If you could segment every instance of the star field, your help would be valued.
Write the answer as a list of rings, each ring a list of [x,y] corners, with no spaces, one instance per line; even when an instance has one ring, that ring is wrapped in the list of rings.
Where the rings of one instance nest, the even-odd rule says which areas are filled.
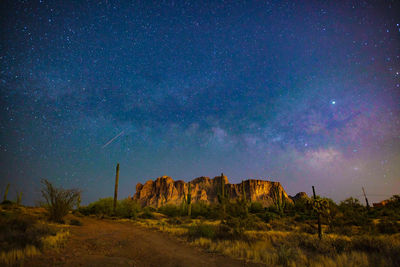
[[[11,182],[13,191],[24,191],[23,203],[32,204],[39,199],[40,179],[46,178],[60,186],[82,188],[85,203],[112,194],[114,170],[117,161],[121,166],[121,196],[133,195],[136,183],[164,175],[187,181],[199,176],[215,176],[224,172],[232,183],[251,178],[267,178],[281,182],[288,193],[308,192],[314,184],[318,193],[338,201],[350,196],[359,196],[363,185],[372,200],[380,200],[400,192],[400,46],[400,4],[396,1],[308,1],[301,3],[294,1],[42,1],[1,1],[0,95],[0,187]]]

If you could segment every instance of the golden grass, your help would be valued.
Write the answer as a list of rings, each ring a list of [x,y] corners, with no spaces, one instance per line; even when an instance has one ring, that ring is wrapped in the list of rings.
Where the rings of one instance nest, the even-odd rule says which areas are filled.
[[[13,265],[20,261],[24,260],[26,258],[41,254],[40,253],[40,250],[36,248],[36,247],[32,245],[28,245],[23,249],[13,249],[9,251],[5,252],[3,250],[0,254],[0,263],[4,263],[6,265]]]
[[[54,236],[46,236],[42,238],[43,247],[44,249],[53,248],[58,248],[62,247],[65,242],[70,234],[69,231],[60,231]]]
[[[155,229],[177,236],[183,236],[187,234],[188,233],[188,229],[184,227],[177,225],[172,225],[168,224],[166,219],[158,220],[151,219],[147,219],[143,221],[136,221],[135,223],[141,226]]]
[[[321,267],[325,266],[332,267],[341,267],[346,266],[350,267],[363,266],[371,266],[366,252],[353,252],[334,255],[333,257],[329,256],[314,255],[310,258],[298,248],[290,248],[286,247],[282,249],[274,247],[268,242],[262,241],[258,241],[254,243],[250,243],[242,241],[232,241],[228,240],[218,241],[213,241],[207,238],[200,238],[192,242],[194,245],[202,247],[211,252],[218,252],[234,258],[248,260],[257,263],[262,263],[268,266],[298,266]],[[385,266],[384,264],[379,266]]]
[[[397,266],[392,260],[396,259],[396,255],[400,255],[400,234],[391,235],[369,236],[368,235],[351,237],[347,236],[332,234],[325,234],[321,242],[316,234],[300,233],[296,231],[266,231],[252,230],[245,232],[246,240],[216,240],[203,237],[200,237],[191,241],[192,245],[201,247],[210,252],[217,252],[234,258],[247,260],[252,262],[265,264],[268,266],[305,266],[314,267],[325,266],[332,267],[347,266],[351,267],[360,266]],[[201,221],[194,220],[190,223],[178,225],[170,225],[164,220],[146,220],[137,223],[143,226],[153,228],[179,236],[186,236],[188,227]],[[220,222],[211,222],[203,221],[202,224],[211,224],[216,225]]]

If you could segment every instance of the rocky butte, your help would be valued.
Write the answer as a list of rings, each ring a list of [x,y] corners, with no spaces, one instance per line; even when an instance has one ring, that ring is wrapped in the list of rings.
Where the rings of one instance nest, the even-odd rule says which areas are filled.
[[[242,197],[244,188],[247,200],[254,202],[260,202],[265,206],[269,206],[273,204],[274,192],[279,192],[279,196],[292,204],[293,201],[287,194],[279,182],[251,179],[243,181],[238,184],[231,184],[225,175],[217,176],[212,179],[208,177],[198,177],[187,183],[181,180],[175,181],[170,177],[166,176],[159,177],[155,181],[149,180],[144,184],[138,183],[136,186],[136,192],[133,199],[138,201],[142,206],[146,206],[159,207],[168,204],[180,205],[188,193],[189,183],[191,186],[191,194],[192,202],[204,201],[210,203],[218,202],[218,195],[221,191],[222,183],[224,184],[226,195],[232,201]]]

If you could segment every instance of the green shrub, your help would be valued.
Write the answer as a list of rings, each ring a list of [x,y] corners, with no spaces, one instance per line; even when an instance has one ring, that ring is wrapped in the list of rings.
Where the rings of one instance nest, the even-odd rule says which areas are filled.
[[[244,234],[246,230],[267,230],[267,225],[263,222],[254,214],[250,214],[249,216],[245,217],[237,217],[227,216],[219,225],[216,229],[215,237],[216,239],[231,240],[235,240],[242,239],[248,241],[248,237]]]
[[[381,220],[380,220],[377,226],[379,233],[386,234],[395,234],[400,232],[400,224],[396,221],[392,221],[387,219],[383,219]]]
[[[141,207],[137,202],[133,200],[128,198],[129,199],[124,199],[120,201],[117,202],[116,213],[115,215],[119,217],[126,218],[136,218],[141,209]]]
[[[233,202],[227,202],[226,205],[226,211],[229,216],[234,217],[239,217],[244,218],[248,216],[248,206],[247,202],[240,200]]]
[[[214,225],[204,224],[196,224],[198,225],[193,225],[188,228],[188,236],[190,239],[194,239],[202,237],[213,239],[215,235],[216,231],[216,227]]]
[[[269,223],[267,222],[270,222],[275,219],[280,217],[279,215],[274,212],[266,211],[263,216],[262,218],[265,222]]]
[[[173,217],[182,216],[184,212],[181,207],[179,207],[176,205],[171,204],[167,204],[159,208],[158,211],[159,212],[168,216],[169,217]]]
[[[250,204],[249,211],[252,213],[263,213],[264,211],[263,205],[259,202],[251,202]]]
[[[333,218],[331,226],[335,226],[342,227],[348,225],[363,226],[371,224],[371,220],[368,215],[368,211],[365,207],[360,204],[359,200],[351,197],[339,203],[338,209],[342,214]]]
[[[113,206],[113,198],[109,197],[110,198],[103,198],[91,203],[87,206],[78,208],[78,212],[83,214],[88,215],[92,214],[100,216],[116,216],[124,218],[135,218],[141,210],[141,206],[135,201],[131,199],[124,199],[117,202],[116,210],[114,215]]]
[[[139,217],[143,219],[154,219],[155,217],[153,213],[154,208],[153,210],[151,207],[146,207],[142,210],[144,211],[137,217]]]
[[[212,211],[213,206],[203,201],[199,201],[191,204],[192,206],[191,210],[192,218],[202,217],[207,218],[217,218],[216,214],[213,214]]]
[[[109,197],[110,198],[103,198],[91,203],[88,206],[79,208],[79,212],[85,215],[95,214],[96,215],[106,215],[111,216],[113,212],[113,198]]]

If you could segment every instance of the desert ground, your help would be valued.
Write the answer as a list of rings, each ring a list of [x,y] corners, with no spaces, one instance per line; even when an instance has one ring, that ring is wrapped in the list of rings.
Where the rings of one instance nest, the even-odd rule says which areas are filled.
[[[250,263],[243,260],[237,260],[221,255],[206,252],[199,248],[187,245],[184,241],[178,239],[161,232],[139,226],[133,222],[127,221],[81,217],[82,226],[68,226],[68,230],[70,234],[68,239],[61,248],[48,250],[47,252],[26,261],[24,266],[150,266],[164,266],[179,267],[192,266],[196,267],[209,266],[261,266],[260,264]],[[70,215],[68,219],[77,218]]]

